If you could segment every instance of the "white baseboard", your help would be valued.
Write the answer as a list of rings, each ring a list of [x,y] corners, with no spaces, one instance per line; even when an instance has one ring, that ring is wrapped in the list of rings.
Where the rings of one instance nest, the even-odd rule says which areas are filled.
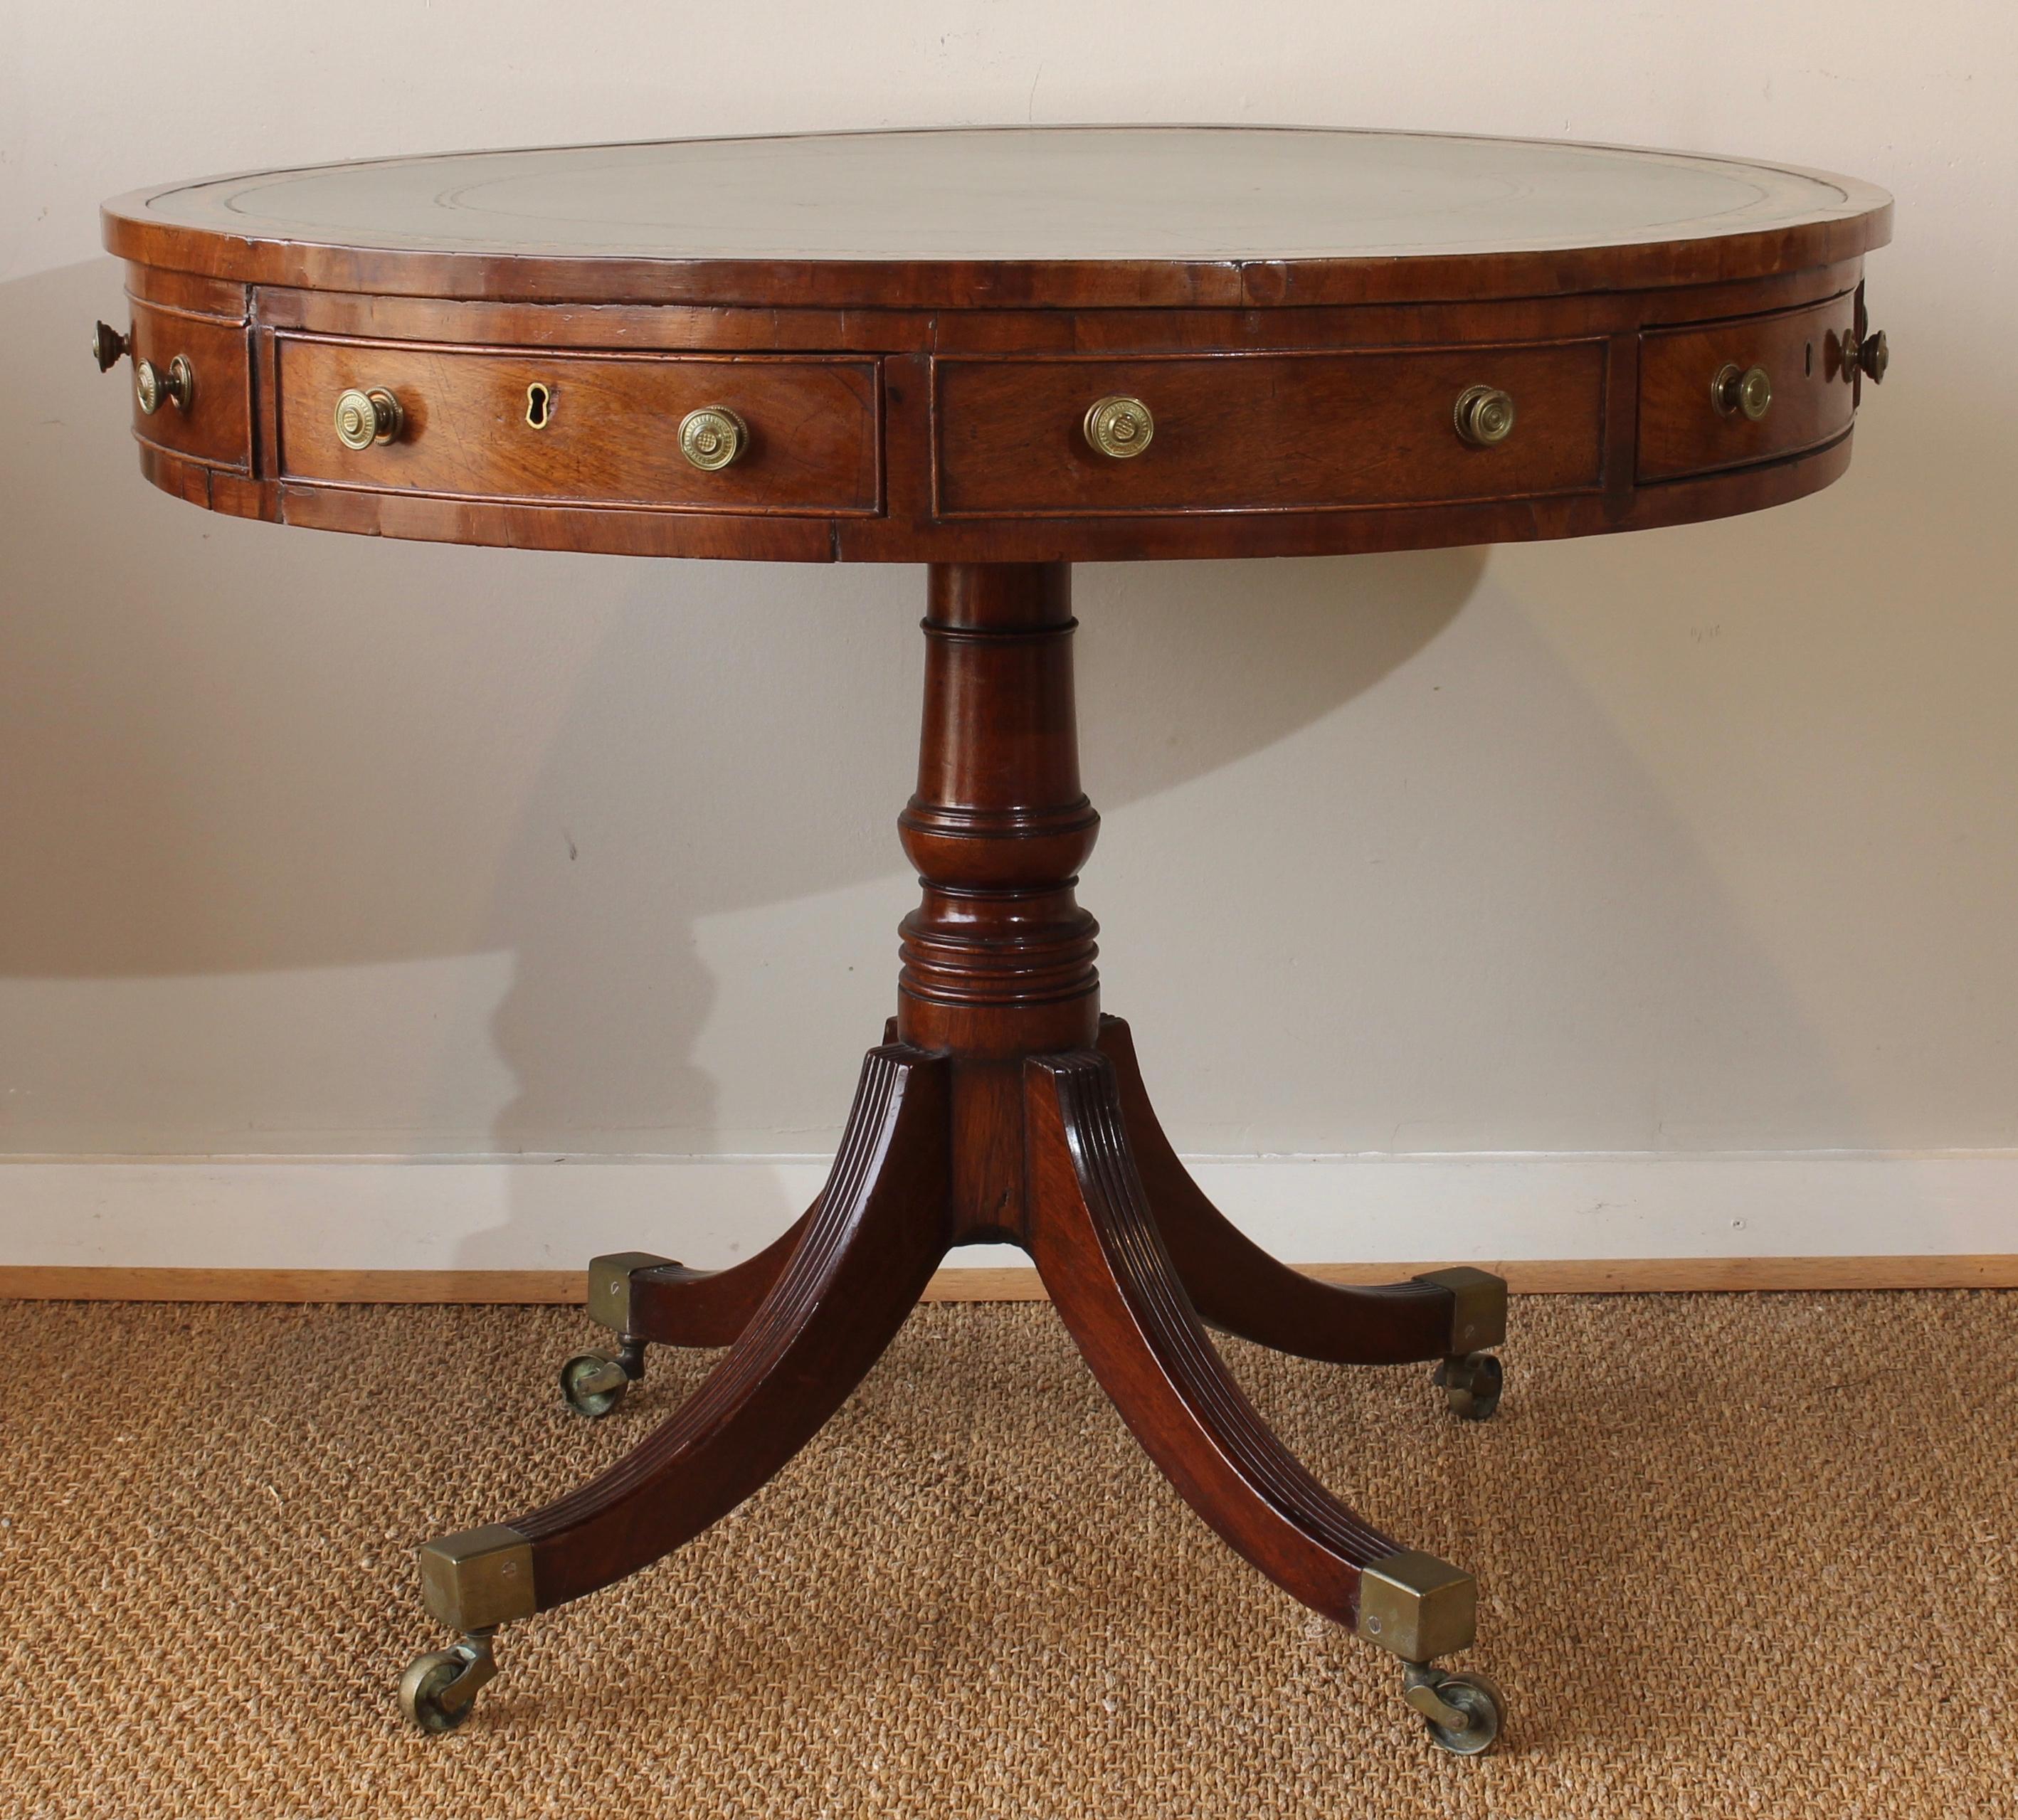
[[[596,1251],[653,1250],[699,1267],[720,1267],[761,1247],[814,1196],[826,1174],[819,1160],[770,1159],[25,1159],[0,1163],[0,1268],[384,1272],[575,1271]],[[1615,1155],[1442,1156],[1195,1160],[1194,1174],[1220,1206],[1266,1247],[1294,1263],[1955,1257],[2018,1254],[2018,1152],[1742,1156]],[[954,1254],[950,1265],[987,1268],[1026,1261],[1004,1247],[975,1248]]]

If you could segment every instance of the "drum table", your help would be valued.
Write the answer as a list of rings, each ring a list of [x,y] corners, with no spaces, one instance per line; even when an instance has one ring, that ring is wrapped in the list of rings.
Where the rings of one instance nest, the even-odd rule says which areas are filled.
[[[1862,183],[1778,166],[1576,145],[1325,130],[1018,128],[696,141],[398,159],[237,177],[132,194],[107,207],[105,241],[128,266],[130,324],[95,332],[101,367],[130,353],[142,470],[156,486],[211,509],[298,526],[421,539],[642,555],[928,564],[919,784],[899,823],[923,895],[902,927],[895,1017],[867,1057],[831,1177],[798,1224],[747,1262],[712,1274],[635,1252],[592,1261],[588,1312],[620,1337],[563,1369],[564,1394],[585,1415],[612,1410],[654,1342],[728,1348],[700,1390],[617,1465],[560,1502],[421,1548],[425,1601],[461,1639],[407,1671],[405,1709],[430,1731],[457,1725],[493,1674],[497,1626],[605,1587],[692,1538],[766,1482],[835,1410],[889,1342],[949,1247],[984,1240],[1024,1246],[1089,1365],[1155,1462],[1223,1539],[1304,1604],[1400,1659],[1406,1697],[1445,1748],[1482,1750],[1499,1731],[1503,1703],[1487,1678],[1435,1666],[1474,1639],[1471,1577],[1392,1538],[1322,1488],[1260,1421],[1207,1339],[1208,1327],[1340,1364],[1428,1360],[1459,1417],[1486,1417],[1499,1399],[1505,1284],[1472,1268],[1372,1288],[1321,1284],[1246,1239],[1189,1180],[1145,1098],[1127,1026],[1098,1011],[1094,921],[1074,896],[1098,825],[1077,769],[1069,575],[1073,562],[1354,552],[1617,532],[1747,512],[1811,494],[1846,471],[1862,385],[1885,374],[1886,339],[1866,325],[1861,259],[1889,237],[1890,199]]]

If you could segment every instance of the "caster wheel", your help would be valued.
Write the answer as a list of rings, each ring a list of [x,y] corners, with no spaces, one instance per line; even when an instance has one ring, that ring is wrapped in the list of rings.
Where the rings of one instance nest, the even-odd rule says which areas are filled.
[[[1483,1421],[1492,1417],[1500,1403],[1503,1384],[1503,1371],[1500,1360],[1491,1353],[1475,1352],[1459,1357],[1447,1359],[1434,1372],[1433,1383],[1445,1391],[1448,1406],[1452,1413],[1466,1420]]]
[[[598,1353],[587,1353],[569,1359],[560,1370],[559,1380],[562,1394],[570,1409],[592,1420],[606,1417],[618,1407],[631,1380],[620,1361]]]
[[[1409,1703],[1422,1713],[1432,1742],[1445,1750],[1461,1756],[1479,1755],[1490,1749],[1498,1738],[1505,1717],[1505,1698],[1495,1684],[1487,1676],[1476,1672],[1458,1673],[1430,1670],[1411,1677],[1407,1695]]]
[[[471,1643],[422,1655],[414,1662],[402,1677],[399,1691],[402,1710],[409,1720],[430,1735],[449,1732],[460,1727],[473,1712],[475,1693],[495,1672],[488,1650]],[[467,1677],[472,1677],[475,1684],[460,1688],[461,1699],[445,1699]]]

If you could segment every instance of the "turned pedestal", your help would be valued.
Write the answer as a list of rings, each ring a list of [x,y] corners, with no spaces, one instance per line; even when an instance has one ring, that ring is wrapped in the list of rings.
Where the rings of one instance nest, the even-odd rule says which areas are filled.
[[[1476,1588],[1468,1575],[1400,1543],[1326,1492],[1267,1428],[1219,1359],[1207,1325],[1302,1355],[1347,1364],[1441,1359],[1438,1378],[1457,1413],[1480,1420],[1497,1404],[1506,1299],[1500,1279],[1463,1267],[1379,1288],[1326,1286],[1275,1261],[1215,1210],[1184,1170],[1146,1099],[1127,1025],[1100,1015],[1094,923],[1075,894],[1099,824],[1079,776],[1066,565],[937,565],[931,570],[919,784],[899,823],[923,895],[902,926],[897,1013],[884,1044],[870,1051],[832,1174],[816,1204],[776,1243],[733,1269],[705,1273],[643,1253],[599,1257],[589,1268],[589,1312],[620,1335],[614,1355],[585,1354],[562,1369],[563,1394],[584,1415],[609,1414],[656,1343],[729,1348],[701,1388],[617,1465],[558,1503],[425,1546],[419,1558],[429,1607],[467,1641],[417,1662],[403,1684],[409,1712],[434,1729],[457,1723],[495,1667],[489,1637],[498,1626],[596,1591],[686,1542],[758,1488],[828,1420],[889,1343],[949,1247],[999,1241],[1025,1247],[1083,1356],[1141,1443],[1192,1507],[1228,1543],[1307,1605],[1403,1659],[1407,1695],[1450,1749],[1484,1749],[1499,1724],[1499,1695],[1487,1681],[1427,1666],[1472,1641]]]

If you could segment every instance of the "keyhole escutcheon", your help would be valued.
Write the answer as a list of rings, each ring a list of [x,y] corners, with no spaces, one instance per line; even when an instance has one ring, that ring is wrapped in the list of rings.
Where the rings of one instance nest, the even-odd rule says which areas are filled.
[[[534,429],[544,429],[551,422],[554,403],[554,392],[547,384],[536,382],[528,386],[526,422]]]

